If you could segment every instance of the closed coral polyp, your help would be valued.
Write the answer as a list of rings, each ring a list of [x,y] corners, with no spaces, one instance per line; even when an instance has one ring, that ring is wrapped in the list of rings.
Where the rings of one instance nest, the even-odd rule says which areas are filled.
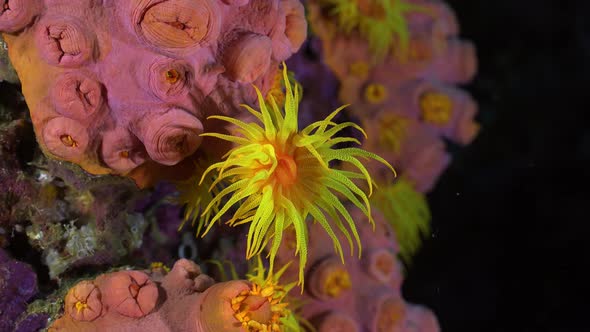
[[[286,14],[285,30],[285,34],[290,42],[292,52],[297,52],[307,37],[307,22],[305,15],[304,7],[299,0],[281,0],[280,4],[281,8]]]
[[[358,324],[354,319],[347,315],[339,312],[331,312],[321,318],[318,329],[318,332],[359,332],[360,330]]]
[[[90,281],[82,281],[68,291],[65,300],[65,310],[74,320],[81,321],[91,321],[95,319],[100,315],[102,310],[101,295],[100,290]]]
[[[145,273],[137,271],[122,271],[107,276],[106,284],[104,287],[105,293],[110,295],[105,300],[109,306],[113,308],[122,315],[137,318],[142,317],[150,313],[155,307],[159,296],[157,287],[149,278]]]
[[[89,116],[98,111],[101,107],[103,102],[102,93],[102,88],[101,84],[87,75],[81,72],[70,72],[59,77],[52,89],[51,95],[57,111],[63,115],[82,121],[89,120]]]
[[[25,27],[32,21],[34,17],[40,13],[42,6],[39,0],[0,0],[0,31],[3,31],[11,33],[15,32]]]
[[[375,327],[375,331],[380,332],[402,331],[405,322],[406,310],[404,302],[401,298],[388,297],[379,304],[376,316]]]
[[[254,81],[267,71],[271,63],[272,47],[272,42],[269,37],[262,35],[253,33],[249,33],[241,37],[230,46],[224,55],[223,62],[226,68],[227,74],[231,80],[247,83],[250,83]]]
[[[181,109],[172,108],[161,115],[152,117],[140,123],[136,133],[144,144],[149,155],[155,161],[165,165],[174,165],[178,163],[188,156],[194,153],[200,145],[202,139],[199,135],[203,132],[203,127],[200,121],[196,117]]]
[[[156,1],[152,0],[150,1],[141,1],[136,10],[135,17],[136,31],[147,41],[157,47],[173,51],[191,48],[209,40],[216,39],[219,27],[219,19],[216,15],[217,11],[213,2],[208,0],[172,0]]]
[[[63,17],[48,17],[43,20],[39,26],[36,39],[42,56],[49,64],[58,66],[69,67],[76,67],[80,66],[89,60],[94,56],[94,37],[91,32],[87,31],[84,24],[74,17]]]
[[[103,138],[101,154],[104,162],[113,169],[120,172],[127,172],[142,164],[146,161],[147,155],[142,145],[137,138],[124,128],[119,127],[112,131],[105,132]]]
[[[43,137],[48,151],[60,158],[70,161],[78,161],[82,158],[87,147],[89,138],[86,128],[77,121],[63,117],[58,117],[48,121],[43,130]]]
[[[368,271],[375,279],[385,283],[389,282],[392,278],[397,267],[397,263],[395,255],[386,249],[380,249],[369,254]]]

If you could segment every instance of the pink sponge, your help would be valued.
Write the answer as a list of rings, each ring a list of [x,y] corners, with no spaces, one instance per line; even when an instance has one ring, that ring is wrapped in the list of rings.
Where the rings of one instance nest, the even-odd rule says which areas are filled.
[[[251,82],[267,91],[279,64],[298,50],[306,37],[307,27],[302,4],[297,0],[99,0],[6,0],[0,11],[0,29],[9,48],[9,55],[20,78],[39,142],[44,152],[53,157],[76,163],[92,174],[129,174],[141,183],[147,170],[158,170],[154,165],[174,166],[195,153],[202,143],[199,133],[211,130],[204,118],[212,114],[238,115],[240,103],[253,103],[255,96]]]

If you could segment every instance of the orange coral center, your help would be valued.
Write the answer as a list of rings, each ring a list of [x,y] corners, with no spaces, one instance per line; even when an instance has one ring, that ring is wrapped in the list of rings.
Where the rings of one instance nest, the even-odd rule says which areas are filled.
[[[61,142],[66,146],[73,147],[77,147],[78,145],[76,141],[69,135],[61,135],[60,138]]]
[[[256,284],[252,284],[252,289],[243,291],[236,297],[231,300],[231,306],[234,312],[234,317],[241,322],[243,327],[250,331],[270,332],[271,331],[281,331],[281,324],[280,319],[287,314],[286,307],[287,303],[281,303],[282,297],[276,292],[284,292],[283,288],[277,285],[273,285],[270,281],[266,283],[270,284],[263,288]]]
[[[421,95],[419,101],[421,112],[421,116],[424,121],[437,125],[445,125],[450,121],[452,113],[452,108],[453,106],[451,98],[447,94],[431,91],[430,92],[426,92]]]
[[[177,82],[179,80],[180,76],[180,75],[177,70],[173,69],[169,69],[171,70],[166,71],[165,76],[167,82],[171,84],[173,84]]]
[[[297,165],[295,161],[292,156],[286,155],[277,155],[277,160],[278,164],[275,172],[277,181],[282,185],[289,186],[296,182],[297,178]]]
[[[121,151],[119,154],[120,157],[125,159],[129,158],[129,151]]]
[[[387,97],[387,90],[384,85],[376,83],[372,83],[367,86],[365,90],[365,98],[369,103],[374,104],[379,104],[383,102]]]
[[[341,293],[351,288],[351,283],[350,276],[345,269],[336,269],[329,274],[326,278],[324,284],[324,293],[329,296],[334,298],[340,296]]]
[[[405,309],[403,305],[399,300],[391,299],[386,299],[380,308],[380,312],[377,313],[377,331],[381,332],[390,331],[394,328],[399,326],[402,323],[405,316]]]
[[[394,268],[394,263],[389,255],[385,254],[380,254],[376,261],[376,268],[382,273],[387,276],[391,274]]]

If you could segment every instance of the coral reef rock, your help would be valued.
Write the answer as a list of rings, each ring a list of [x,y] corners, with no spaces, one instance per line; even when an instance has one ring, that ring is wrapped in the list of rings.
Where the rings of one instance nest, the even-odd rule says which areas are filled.
[[[37,292],[37,276],[30,266],[24,263],[11,259],[3,249],[0,249],[0,331],[13,331],[17,318],[27,309],[27,303]]]

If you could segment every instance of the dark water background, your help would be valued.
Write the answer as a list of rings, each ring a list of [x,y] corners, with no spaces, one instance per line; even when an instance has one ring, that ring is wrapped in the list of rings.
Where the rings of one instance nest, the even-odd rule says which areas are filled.
[[[434,234],[416,258],[404,287],[405,297],[411,301],[428,305],[437,313],[443,331],[590,331],[590,225],[590,0],[448,0],[459,17],[463,37],[474,41],[478,46],[479,74],[468,89],[480,103],[478,121],[483,125],[480,135],[468,148],[456,150],[453,162],[429,197],[433,212]]]

